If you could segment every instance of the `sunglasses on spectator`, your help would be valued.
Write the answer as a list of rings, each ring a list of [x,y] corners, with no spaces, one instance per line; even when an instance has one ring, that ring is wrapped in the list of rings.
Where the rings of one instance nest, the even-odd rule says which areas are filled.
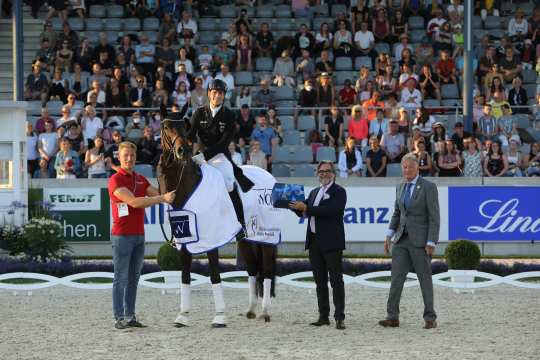
[[[330,173],[334,172],[331,170],[318,170],[318,174],[323,174]]]

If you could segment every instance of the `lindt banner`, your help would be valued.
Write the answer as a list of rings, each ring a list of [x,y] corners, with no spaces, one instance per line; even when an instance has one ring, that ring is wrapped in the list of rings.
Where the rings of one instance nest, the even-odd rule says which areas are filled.
[[[448,187],[449,221],[449,240],[464,239],[487,241],[520,241],[540,240],[540,187],[485,187]]]

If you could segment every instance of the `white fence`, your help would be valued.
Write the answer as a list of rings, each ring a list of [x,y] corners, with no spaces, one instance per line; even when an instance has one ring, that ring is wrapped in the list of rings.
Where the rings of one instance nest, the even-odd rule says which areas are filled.
[[[28,291],[30,296],[31,291],[61,285],[74,288],[89,290],[112,289],[112,283],[82,283],[78,280],[102,278],[113,279],[113,273],[107,272],[91,272],[74,274],[61,278],[49,275],[34,273],[17,272],[0,275],[0,289],[16,291]],[[439,286],[458,289],[477,289],[504,284],[529,289],[540,289],[540,282],[526,282],[518,280],[530,278],[540,278],[540,271],[522,272],[503,277],[488,273],[476,271],[468,271],[452,270],[448,272],[433,275],[433,284]],[[356,276],[344,275],[344,283],[383,289],[387,289],[391,286],[389,281],[374,281],[373,279],[392,276],[390,271],[379,271]],[[179,289],[180,281],[172,283],[151,281],[152,279],[173,277],[177,279],[181,276],[181,271],[162,271],[142,275],[138,285],[162,290],[169,289]],[[311,271],[306,271],[277,277],[277,283],[301,288],[312,289],[316,287],[313,281],[301,280],[312,277]],[[226,279],[246,277],[248,276],[244,270],[221,273],[223,287],[239,289],[247,289],[247,281],[238,282],[228,281]],[[210,278],[199,274],[191,273],[192,285],[196,286],[210,283]],[[475,278],[488,279],[484,281],[461,282],[442,280],[464,275]],[[412,287],[420,285],[415,273],[410,273],[404,287]],[[4,281],[15,279],[31,279],[39,282],[26,284],[15,284]]]

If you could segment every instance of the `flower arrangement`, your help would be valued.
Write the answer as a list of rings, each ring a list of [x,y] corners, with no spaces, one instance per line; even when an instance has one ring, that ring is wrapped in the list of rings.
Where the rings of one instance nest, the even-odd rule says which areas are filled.
[[[29,260],[46,262],[51,259],[59,259],[67,248],[65,242],[63,232],[63,227],[61,223],[55,219],[39,217],[33,218],[21,228],[21,237],[19,243],[21,250]]]

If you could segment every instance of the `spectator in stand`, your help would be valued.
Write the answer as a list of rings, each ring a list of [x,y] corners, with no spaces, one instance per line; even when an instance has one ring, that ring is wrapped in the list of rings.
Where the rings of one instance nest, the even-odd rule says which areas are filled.
[[[267,107],[271,106],[274,102],[275,98],[274,92],[270,88],[270,83],[268,79],[262,78],[260,81],[260,87],[257,91],[254,98],[254,102],[256,107]]]
[[[236,97],[235,104],[236,102],[235,107],[238,108],[242,107],[244,105],[252,106],[252,102],[251,91],[249,86],[241,86],[239,93]]]
[[[187,38],[192,39],[192,41],[197,40],[198,28],[196,21],[192,19],[191,13],[185,9],[182,13],[182,17],[177,26],[177,30],[178,36],[180,40],[181,45],[183,45],[183,41]]]
[[[261,149],[261,144],[259,140],[254,140],[250,144],[249,158],[246,164],[259,167],[265,170],[268,170],[268,165],[267,156]]]
[[[316,43],[314,51],[316,55],[320,55],[322,51],[329,51],[332,49],[333,39],[333,35],[329,28],[328,23],[322,23],[320,27],[319,31],[316,35],[315,39]]]
[[[526,90],[522,85],[522,80],[518,76],[512,80],[512,87],[509,91],[508,96],[508,101],[512,108],[512,112],[515,114],[528,114],[527,104],[528,106],[528,96]]]
[[[227,86],[227,91],[225,95],[225,101],[226,101],[230,102],[234,91],[235,89],[235,83],[234,76],[230,73],[230,69],[228,65],[222,64],[220,68],[221,69],[220,73],[216,74],[215,79],[218,79],[224,81]]]
[[[301,56],[301,51],[306,48],[311,54],[315,46],[316,41],[314,37],[309,30],[306,24],[301,24],[299,30],[294,37],[295,41],[295,49],[293,54],[293,58],[297,58],[297,57]]]
[[[45,38],[41,41],[41,45],[40,49],[36,53],[35,60],[39,60],[46,71],[50,71],[53,66],[54,68],[55,54],[55,49],[50,47],[49,40]]]
[[[398,124],[396,120],[391,120],[388,133],[383,134],[381,141],[381,146],[386,153],[389,163],[400,163],[401,159],[406,151],[406,144],[404,136],[400,133],[398,133]]]
[[[347,78],[344,82],[344,86],[339,92],[339,96],[338,100],[339,106],[345,107],[349,107],[353,105],[354,105],[357,94],[355,90],[352,86],[351,80]]]
[[[429,145],[431,136],[433,132],[433,128],[436,122],[434,117],[430,114],[428,110],[422,107],[416,109],[415,114],[415,118],[413,121],[413,125],[417,125],[421,129],[419,129],[426,142],[426,146],[429,151],[430,147]]]
[[[498,119],[499,118],[503,115],[502,108],[505,105],[509,105],[509,104],[505,99],[504,92],[499,91],[495,91],[492,98],[489,102],[492,108],[492,112],[494,117]]]
[[[520,42],[524,40],[528,35],[529,25],[527,21],[524,17],[524,13],[522,9],[517,9],[514,16],[508,23],[508,34],[511,38],[513,42]]]
[[[534,68],[533,67],[537,62],[536,57],[537,59],[537,52],[535,48],[531,39],[525,39],[522,46],[518,45],[519,55],[521,63],[523,69],[526,69],[530,70]],[[540,30],[540,23],[538,27]]]
[[[126,61],[130,64],[135,64],[136,62],[136,54],[135,50],[132,45],[132,41],[130,35],[126,35],[122,37],[121,43],[118,49],[118,53],[123,53]]]
[[[442,152],[442,148],[441,150],[438,145],[449,139],[448,135],[446,133],[446,129],[442,123],[438,121],[433,124],[433,132],[430,138],[429,137],[430,143],[429,141],[430,146],[426,146],[427,149],[432,151],[433,152]],[[458,147],[458,152],[460,152],[459,148]],[[457,149],[457,146],[455,143],[456,147]]]
[[[156,65],[164,67],[167,71],[172,72],[174,67],[173,65],[175,58],[174,50],[171,48],[169,40],[166,37],[161,43],[161,44],[156,47],[155,54]],[[191,64],[191,71],[193,71],[193,67]],[[184,50],[184,60],[185,58],[185,48]]]
[[[523,161],[521,153],[519,149],[519,142],[513,139],[511,139],[509,143],[508,153],[507,151],[508,170],[505,175],[511,177],[524,177],[522,170],[521,171]]]
[[[463,47],[459,47],[457,51],[455,59],[456,65],[457,74],[458,78],[463,78],[464,74],[464,51]],[[473,74],[476,74],[478,70],[478,60],[474,57],[472,57],[472,66],[471,64]]]
[[[29,177],[33,177],[34,172],[39,168],[39,158],[40,158],[38,150],[38,136],[33,130],[32,122],[26,121],[26,137],[27,159],[27,169]]]
[[[72,122],[67,129],[65,136],[71,143],[71,149],[78,154],[81,161],[84,161],[85,153],[88,147],[86,142],[82,134],[81,129],[78,123]]]
[[[213,59],[212,55],[210,54],[208,45],[204,45],[201,47],[201,51],[198,56],[197,59],[201,67],[205,66],[207,68],[211,68]]]
[[[281,55],[281,57],[277,59],[274,65],[273,76],[273,83],[279,87],[285,86],[294,87],[296,74],[294,70],[294,64],[292,60],[289,56],[289,50],[284,50]]]
[[[345,148],[339,154],[338,164],[339,174],[341,178],[346,178],[353,175],[362,176],[363,161],[361,153],[355,145],[355,139],[352,137],[348,137],[345,143]]]
[[[123,141],[122,136],[119,130],[114,130],[112,134],[113,144],[111,144],[105,152],[105,162],[106,166],[110,173],[117,172],[120,167],[120,163],[118,155],[118,150],[119,144]]]
[[[74,95],[76,99],[83,99],[83,94],[88,91],[88,75],[82,72],[81,64],[75,62],[74,67],[74,72],[67,75],[68,84],[68,88],[73,95]]]
[[[375,40],[374,36],[372,32],[368,30],[368,23],[365,21],[361,23],[361,29],[355,33],[354,39],[358,56],[368,56],[371,58],[372,62],[371,68],[374,68],[374,65],[377,54],[376,50],[374,49],[375,45]]]
[[[486,83],[491,83],[491,80],[487,81],[484,77],[489,73],[494,73],[492,72],[498,73],[498,67],[495,47],[490,45],[486,48],[485,55],[480,58],[479,65],[478,74],[481,85],[482,84],[485,86]],[[494,65],[497,64],[497,68],[494,72]],[[501,76],[502,78],[502,73]]]
[[[271,170],[272,143],[272,139],[276,137],[276,134],[274,129],[267,126],[267,120],[265,114],[259,114],[256,119],[257,125],[253,131],[251,137],[252,141],[257,141],[260,143],[260,147],[262,151],[266,156],[267,164],[267,168]]]
[[[228,148],[232,161],[238,166],[242,166],[243,164],[243,158],[241,153],[239,152],[238,151],[236,143],[233,141],[232,140],[229,144]]]
[[[97,96],[96,97],[96,101],[100,104],[105,104],[106,100],[106,95],[105,91],[102,90],[103,88],[99,80],[96,79],[91,82],[91,86],[92,88],[87,94],[87,102],[90,102],[90,97],[93,95]]]
[[[419,76],[415,73],[413,72],[413,68],[408,64],[404,64],[404,65],[400,67],[401,71],[398,81],[399,88],[402,89],[406,87],[409,80],[414,80],[416,86],[419,81]]]
[[[93,139],[94,147],[86,151],[84,164],[87,169],[88,174],[88,178],[107,178],[107,174],[105,164],[105,148],[104,141],[102,137],[98,135]]]
[[[401,55],[401,59],[398,63],[400,67],[401,70],[406,65],[407,65],[411,68],[412,72],[416,72],[416,62],[412,57],[412,50],[408,48],[404,48],[406,49],[403,49]]]
[[[408,110],[416,109],[422,106],[422,100],[423,100],[421,92],[416,88],[416,81],[413,79],[409,79],[406,83],[406,87],[402,90],[400,102],[403,107]]]
[[[50,82],[48,94],[48,101],[54,100],[58,101],[62,101],[64,104],[67,100],[67,95],[69,87],[67,79],[64,78],[61,68],[56,67],[54,73],[53,78]]]
[[[338,28],[334,35],[333,43],[334,55],[336,57],[344,56],[347,57],[353,57],[356,53],[352,35],[348,29],[346,21],[340,21],[338,24]]]
[[[441,54],[440,60],[436,63],[436,71],[442,84],[457,84],[456,71],[456,66],[454,60],[450,58],[449,51],[443,50]]]
[[[119,82],[116,78],[112,78],[109,83],[108,88],[106,92],[106,102],[105,104],[107,108],[122,108],[127,107],[127,95],[125,91],[119,87]],[[124,115],[125,114],[121,111],[110,110],[108,114],[110,116]]]
[[[370,122],[376,118],[377,116],[377,110],[380,109],[384,109],[384,102],[380,100],[380,93],[377,91],[373,91],[371,98],[363,103],[362,106],[366,115],[367,120]]]
[[[62,32],[58,35],[57,42],[58,43],[62,45],[63,41],[67,40],[69,49],[74,50],[78,49],[77,48],[79,43],[79,39],[77,33],[71,29],[69,22],[65,21],[64,20],[62,27]]]
[[[185,82],[181,81],[180,81],[176,89],[172,94],[172,102],[178,106],[178,108],[183,109],[185,105],[190,103],[191,101],[191,94],[189,90],[188,90]]]
[[[178,54],[178,58],[174,63],[174,68],[178,70],[179,72],[179,67],[182,63],[183,64],[185,68],[185,72],[190,75],[192,75],[194,71],[194,67],[192,62],[191,60],[187,58],[187,50],[183,47],[179,49]]]
[[[194,81],[195,87],[191,93],[191,102],[190,106],[194,111],[200,107],[206,106],[209,102],[206,89],[203,86],[203,79],[200,77],[196,77]]]
[[[249,43],[249,37],[246,35],[241,35],[238,42],[236,52],[236,60],[237,64],[236,69],[238,71],[253,71],[252,58],[252,49]]]
[[[321,112],[325,114],[329,112],[328,108],[335,104],[335,89],[332,83],[332,80],[329,74],[323,73],[318,77],[317,92],[317,106],[321,108]]]
[[[344,124],[343,117],[340,112],[340,111],[336,106],[332,106],[330,110],[330,114],[326,116],[324,123],[325,136],[324,140],[324,144],[327,146],[333,147],[337,149],[343,138],[343,128]]]
[[[426,64],[422,66],[422,71],[419,77],[420,88],[422,92],[423,99],[430,98],[436,98],[437,100],[441,100],[440,83],[438,74],[432,72],[430,65]]]
[[[313,85],[313,80],[305,80],[303,89],[300,91],[298,99],[298,107],[303,108],[308,108],[310,109],[295,110],[295,119],[299,115],[305,114],[309,114],[315,117],[316,116],[317,98],[318,94],[317,90]]]
[[[305,49],[301,49],[301,56],[296,59],[296,67],[297,77],[299,82],[303,83],[304,80],[313,78],[315,74],[315,64],[313,60],[310,56],[309,50]]]
[[[402,8],[400,7],[394,11],[394,15],[391,22],[391,30],[390,37],[391,43],[395,43],[399,40],[401,35],[408,33],[408,23],[406,18],[404,17]]]
[[[248,105],[243,105],[240,109],[237,115],[236,120],[236,129],[237,127],[236,136],[236,141],[239,145],[242,148],[249,144],[252,133],[255,126],[255,119]]]
[[[101,89],[105,89],[108,79],[106,75],[103,72],[99,63],[94,63],[92,67],[92,74],[88,79],[88,81],[91,85],[94,81],[98,81]]]
[[[61,113],[62,111],[62,116],[56,120],[56,128],[62,127],[66,128],[70,125],[69,124],[73,122],[77,123],[77,119],[76,118],[71,116],[71,109],[69,105],[64,105],[62,108]]]
[[[174,82],[174,85],[175,89],[179,87],[180,82],[184,82],[185,84],[187,89],[190,90],[192,86],[193,82],[192,76],[186,71],[186,65],[182,63],[179,63],[177,67],[178,70],[176,74],[176,78]]]
[[[378,76],[383,75],[386,71],[388,66],[392,67],[392,61],[390,57],[387,53],[381,52],[378,55],[375,66],[375,75]]]
[[[481,177],[483,174],[483,155],[479,150],[477,141],[472,137],[468,137],[463,141],[464,149],[462,152],[463,162],[463,176],[468,177]]]
[[[503,104],[502,109],[503,115],[499,118],[497,122],[498,134],[498,139],[502,146],[507,147],[509,144],[509,140],[513,139],[519,142],[520,140],[517,130],[517,123],[515,119],[512,115],[511,107],[507,104]]]
[[[221,38],[220,45],[223,40],[226,40],[228,47],[233,48],[237,47],[236,46],[236,42],[238,34],[236,25],[234,23],[230,23],[228,31],[224,31],[221,36]]]
[[[154,90],[152,93],[151,98],[151,106],[154,107],[159,107],[162,105],[167,106],[169,98],[168,93],[164,86],[163,82],[160,80],[156,80]]]
[[[535,142],[530,145],[530,149],[529,153],[524,155],[523,160],[523,167],[527,176],[530,177],[534,176],[536,177],[540,176],[540,142]]]
[[[492,111],[492,106],[489,104],[485,104],[483,110],[484,115],[479,119],[478,128],[478,132],[477,136],[481,141],[488,140],[486,139],[492,140],[496,138],[497,130],[497,119],[493,116]]]
[[[409,43],[409,38],[407,34],[401,34],[399,38],[400,43],[395,46],[394,51],[394,60],[398,62],[402,60],[402,56],[403,52],[405,49],[409,49],[409,56],[413,50],[413,48]]]
[[[348,125],[348,131],[349,137],[351,137],[356,141],[356,145],[362,148],[368,144],[369,124],[364,111],[359,105],[355,105],[352,109],[350,119]]]
[[[391,94],[396,90],[397,86],[397,81],[393,74],[393,70],[392,65],[386,65],[383,73],[377,76],[376,81],[378,88],[382,95],[386,97]]]
[[[144,126],[143,130],[143,134],[142,138],[138,141],[137,146],[137,162],[143,164],[148,164],[154,167],[157,165],[159,158],[160,153],[158,148],[159,144],[155,140],[152,128],[149,126]]]
[[[491,0],[485,0],[481,1],[475,2],[475,13],[478,13],[478,9],[479,10],[482,20],[485,21],[488,15],[493,16],[499,17],[499,11],[501,3],[499,0],[489,1]]]
[[[452,41],[453,35],[450,22],[445,22],[439,29],[436,33],[433,46],[435,51],[439,53],[444,50],[448,51],[449,54],[452,53]]]
[[[370,148],[367,152],[365,156],[366,166],[366,177],[386,177],[386,168],[388,157],[385,151],[381,148],[379,144],[379,140],[376,136],[372,136],[369,140],[369,144]]]
[[[40,60],[36,60],[32,66],[32,72],[28,76],[26,81],[25,90],[25,100],[41,100],[44,104],[47,101],[48,89],[49,84],[47,78],[42,72],[42,64]]]
[[[370,137],[375,136],[380,140],[384,134],[388,132],[389,124],[388,120],[384,116],[384,109],[377,109],[376,112],[376,118],[369,122],[369,133]]]
[[[499,66],[501,71],[503,75],[504,81],[507,83],[511,83],[514,78],[521,76],[522,66],[519,57],[514,55],[514,51],[511,47],[505,48],[505,56],[499,62]]]
[[[437,160],[437,163],[440,177],[457,177],[461,176],[461,159],[459,154],[456,149],[455,144],[450,140],[446,140],[443,148]]]
[[[486,94],[486,98],[490,99],[491,95],[492,95],[491,90],[493,83],[494,85],[494,81],[497,77],[500,81],[500,85],[502,86],[504,80],[504,76],[502,72],[500,70],[498,63],[494,63],[491,68],[489,72],[485,74],[484,81],[484,93]],[[496,90],[498,89],[494,89],[492,90]]]
[[[56,49],[58,35],[57,34],[54,30],[51,22],[47,20],[46,20],[44,24],[44,28],[39,37],[40,39],[40,43],[43,43],[44,40],[48,40],[49,46],[52,50]]]
[[[267,126],[275,130],[276,136],[272,140],[273,152],[283,141],[283,128],[280,120],[277,116],[277,112],[276,111],[275,106],[270,106],[267,111]]]
[[[140,44],[135,46],[135,59],[136,65],[142,69],[144,73],[151,77],[155,71],[155,60],[156,50],[154,45],[149,43],[148,35],[144,34],[140,36]]]
[[[423,37],[420,43],[415,50],[415,58],[418,65],[422,66],[428,64],[429,66],[432,62],[435,55],[433,47],[430,42],[429,37]]]
[[[457,122],[454,126],[454,131],[451,137],[451,139],[460,153],[467,149],[465,149],[464,140],[471,137],[472,135],[468,132],[464,131],[464,127],[462,122]]]
[[[40,156],[38,177],[47,178],[52,176],[52,168],[54,164],[54,160],[56,155],[58,151],[58,144],[56,132],[53,131],[53,127],[54,125],[52,121],[45,121],[45,132],[40,134],[38,137],[38,151]]]
[[[390,93],[386,95],[385,107],[384,112],[385,110],[385,117],[389,119],[398,119],[399,121],[399,113],[400,109],[402,109],[401,105],[397,100],[397,96],[395,92]],[[404,114],[407,114],[406,110]],[[407,125],[407,130],[408,128],[408,123]]]
[[[132,119],[126,124],[125,130],[126,138],[133,143],[137,143],[143,136],[143,129],[146,123],[146,121],[139,111],[137,111],[132,114]]]
[[[426,150],[426,144],[424,138],[420,138],[414,141],[414,150],[413,152],[418,159],[419,167],[419,172],[420,176],[431,176],[433,170],[433,166],[432,161],[430,154]]]
[[[371,99],[375,90],[374,82],[370,79],[366,84],[365,88],[359,93],[358,97],[359,101],[362,105],[366,102]]]
[[[499,177],[506,176],[508,169],[508,161],[506,155],[502,151],[501,143],[498,141],[493,141],[484,160],[484,172],[486,176],[491,177]]]
[[[201,78],[203,83],[202,85],[205,90],[209,87],[208,86],[212,80],[214,80],[213,76],[211,74],[208,66],[202,65],[201,68],[201,74],[200,78]]]
[[[333,74],[334,68],[332,62],[331,60],[330,62],[330,53],[326,50],[322,50],[321,52],[321,56],[318,62],[316,63],[315,68],[315,75],[318,76],[324,72],[328,73],[329,75]]]
[[[140,76],[137,79],[137,87],[130,90],[129,100],[132,107],[149,107],[151,98],[149,90],[145,87],[145,81],[144,77]]]
[[[260,30],[257,34],[255,40],[255,53],[257,57],[272,57],[273,44],[274,40],[273,34],[270,32],[268,22],[263,22],[260,26]]]
[[[53,130],[54,132],[56,128],[54,120],[49,114],[49,109],[45,106],[41,108],[41,115],[38,119],[35,124],[35,131],[38,135],[44,132],[45,132],[45,123],[49,121],[53,124]]]
[[[58,14],[59,18],[62,22],[67,20],[68,12],[68,4],[66,1],[62,0],[49,0],[48,3],[49,7],[49,11],[46,17],[45,21],[49,21],[54,15],[56,13]]]
[[[96,116],[96,112],[94,108],[90,106],[86,106],[81,120],[81,124],[83,135],[85,140],[89,145],[92,144],[92,140],[100,133],[103,128],[103,124],[102,119]]]
[[[165,13],[160,23],[157,42],[162,43],[164,39],[168,39],[170,44],[174,44],[176,41],[176,26],[172,16],[170,13]]]
[[[94,62],[98,60],[100,55],[102,52],[106,52],[108,56],[107,58],[112,61],[116,58],[116,52],[115,47],[108,43],[108,39],[106,33],[102,31],[99,35],[99,41],[98,43],[93,50],[92,59]],[[128,59],[127,56],[126,59]]]
[[[374,37],[377,42],[390,42],[391,38],[391,28],[385,10],[381,8],[376,12],[376,17],[373,18],[372,25],[373,33]]]
[[[71,149],[71,144],[67,138],[61,138],[60,141],[60,151],[56,154],[54,166],[56,171],[56,179],[73,179],[77,178],[81,171],[81,165],[79,157],[77,153]]]

